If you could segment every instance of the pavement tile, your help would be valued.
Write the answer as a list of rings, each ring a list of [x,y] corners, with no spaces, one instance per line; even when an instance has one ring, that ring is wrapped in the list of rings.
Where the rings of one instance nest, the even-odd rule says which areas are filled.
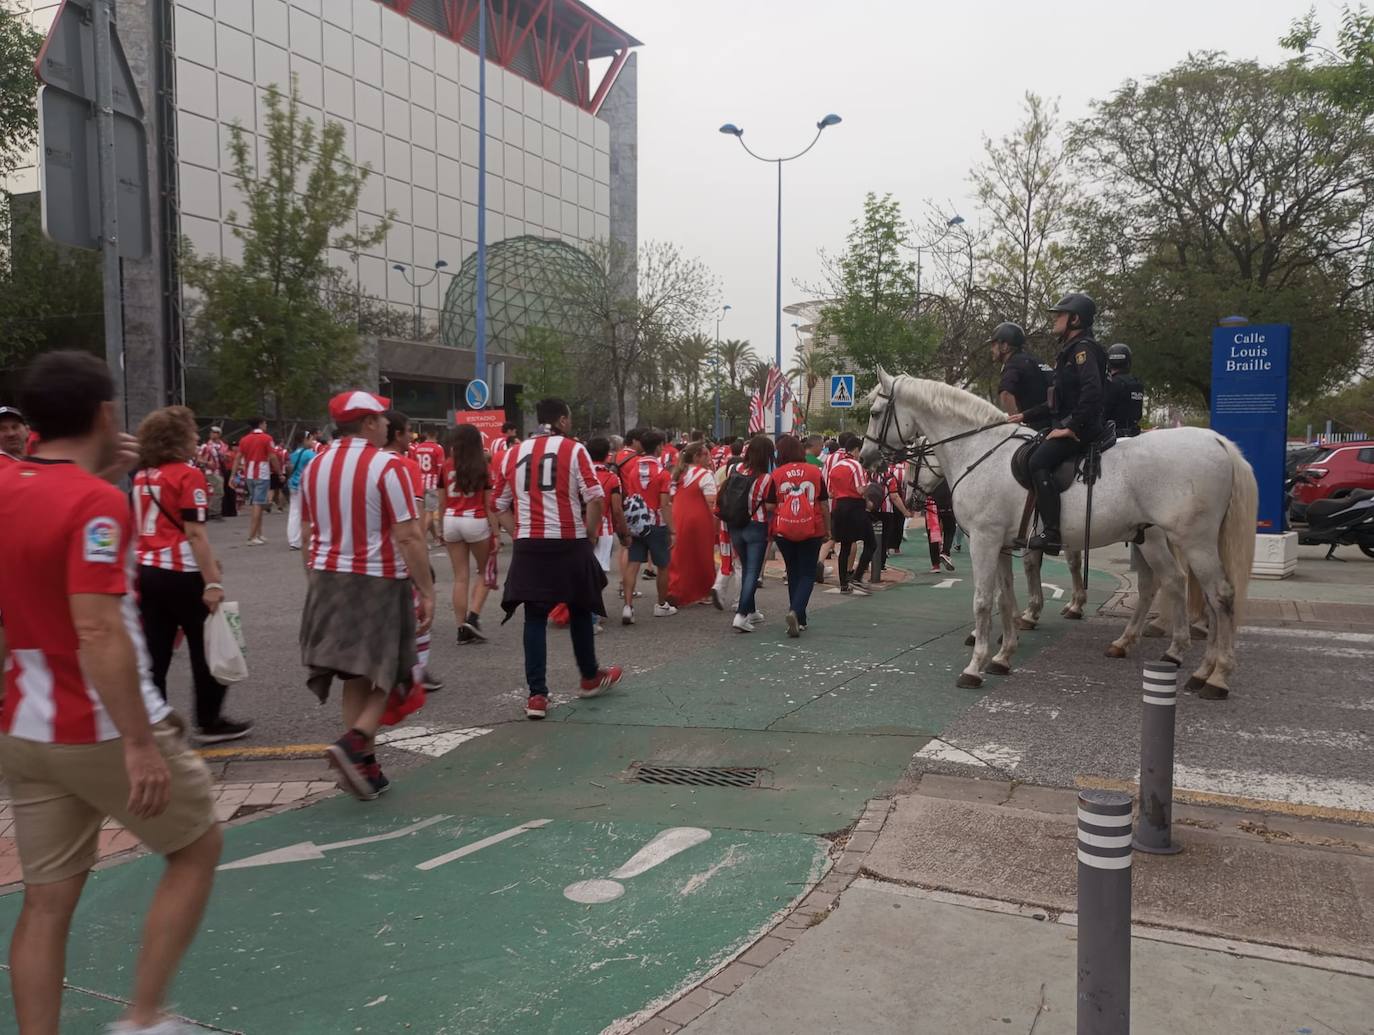
[[[719,993],[713,992],[702,985],[660,1012],[656,1020],[660,1018],[676,1025],[686,1025],[695,1019],[724,997]]]
[[[218,790],[216,800],[221,803],[238,805],[244,803],[252,789],[251,785],[222,785]]]
[[[769,931],[769,936],[781,939],[790,943],[795,942],[805,930],[806,926],[791,926],[784,923],[776,926]],[[809,922],[812,914],[808,914],[805,919]]]
[[[797,908],[798,913],[823,913],[833,908],[836,900],[836,895],[831,893],[825,893],[818,890],[807,896]]]
[[[628,1035],[671,1035],[681,1029],[681,1025],[665,1020],[660,1017],[655,1017],[625,1034]]]
[[[861,831],[850,835],[849,840],[846,849],[865,852],[872,848],[877,839],[877,832],[871,831]]]
[[[227,803],[219,802],[213,806],[215,817],[219,822],[228,822],[238,810],[240,806],[234,803]]]
[[[254,787],[243,801],[243,805],[268,805],[274,802],[280,790],[279,784],[262,784]]]
[[[758,968],[737,960],[731,963],[719,973],[705,983],[703,987],[711,991],[724,995],[730,995],[754,974],[758,972]]]
[[[762,967],[775,958],[789,946],[791,942],[775,937],[770,934],[759,940],[748,950],[740,956],[740,961],[756,967]]]
[[[927,796],[964,801],[986,802],[992,804],[999,804],[1007,800],[1012,790],[1010,781],[998,780],[975,780],[931,774],[927,774],[922,777],[920,785],[920,793]]]
[[[280,804],[295,802],[303,799],[309,795],[309,782],[283,782],[274,802]]]

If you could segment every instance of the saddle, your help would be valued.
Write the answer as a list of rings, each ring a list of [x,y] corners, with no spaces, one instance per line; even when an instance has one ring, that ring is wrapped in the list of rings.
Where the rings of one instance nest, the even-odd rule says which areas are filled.
[[[1101,436],[1087,445],[1076,458],[1064,461],[1054,472],[1055,481],[1059,492],[1064,492],[1077,480],[1087,484],[1094,484],[1101,477],[1101,456],[1115,444],[1117,435],[1114,421],[1106,421]],[[1033,487],[1029,473],[1030,455],[1043,441],[1038,437],[1021,444],[1011,458],[1011,472],[1020,486],[1031,492]]]

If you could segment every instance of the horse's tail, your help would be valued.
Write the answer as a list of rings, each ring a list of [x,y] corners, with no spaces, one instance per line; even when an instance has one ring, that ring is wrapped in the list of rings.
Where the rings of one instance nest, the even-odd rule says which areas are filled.
[[[1235,590],[1235,613],[1238,619],[1246,599],[1255,550],[1255,534],[1258,503],[1258,487],[1252,468],[1232,441],[1219,435],[1219,440],[1227,452],[1231,462],[1232,478],[1229,502],[1219,530],[1218,552],[1225,576]]]

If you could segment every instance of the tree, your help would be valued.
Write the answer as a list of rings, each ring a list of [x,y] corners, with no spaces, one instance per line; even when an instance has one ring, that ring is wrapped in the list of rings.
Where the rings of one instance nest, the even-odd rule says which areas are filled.
[[[44,37],[31,28],[26,17],[0,5],[0,179],[13,172],[20,160],[27,156],[37,139],[36,87],[32,69]]]
[[[354,167],[347,160],[343,124],[327,120],[321,130],[299,114],[299,96],[294,87],[288,101],[271,85],[264,96],[267,128],[263,169],[254,165],[254,140],[236,123],[230,128],[233,174],[246,203],[246,219],[231,212],[232,231],[243,244],[243,264],[192,255],[185,261],[186,282],[204,296],[198,323],[210,351],[219,401],[227,410],[262,411],[277,418],[315,413],[328,390],[359,376],[357,319],[340,314],[336,299],[338,276],[327,260],[331,247],[353,255],[383,240],[390,226],[389,217],[359,234],[343,229],[354,224],[359,193],[371,169]]]
[[[801,401],[803,410],[803,421],[809,424],[809,409],[811,397],[816,387],[833,372],[834,366],[833,361],[826,350],[818,346],[813,339],[812,344],[798,355],[793,365],[787,372],[787,377],[801,380],[805,388]]]
[[[1322,29],[1312,8],[1304,17],[1293,22],[1289,33],[1279,41],[1286,49],[1296,52],[1300,65],[1313,68],[1313,84],[1323,90],[1339,105],[1368,114],[1374,111],[1374,16],[1362,6],[1355,8],[1345,6],[1342,11],[1334,49],[1317,43]]]
[[[1068,227],[1068,202],[1071,186],[1065,154],[1057,135],[1057,105],[1028,92],[1025,96],[1022,123],[995,143],[984,137],[984,161],[971,171],[970,178],[989,224],[988,237],[979,256],[979,279],[993,309],[1031,333],[1043,322],[1043,308],[1065,291],[1068,257],[1064,241]]]
[[[688,257],[670,242],[650,241],[643,243],[636,253],[617,241],[606,240],[595,242],[587,251],[598,271],[594,277],[567,281],[561,288],[566,309],[580,318],[574,322],[592,328],[582,346],[586,357],[610,382],[620,429],[625,429],[629,389],[645,371],[651,359],[655,384],[661,372],[658,362],[667,343],[690,327],[700,325],[716,304],[716,286],[708,270],[699,260]]]
[[[759,360],[751,343],[747,340],[727,339],[720,344],[720,362],[726,374],[726,380],[731,389],[739,389],[741,373]]]
[[[538,400],[551,397],[567,398],[573,394],[573,366],[570,360],[566,338],[552,329],[541,327],[528,327],[519,348],[523,356],[518,366],[518,372],[528,397]]]
[[[1290,383],[1295,402],[1332,388],[1354,369],[1370,332],[1371,249],[1374,245],[1370,203],[1374,182],[1374,139],[1367,116],[1335,100],[1312,70],[1297,61],[1270,68],[1203,53],[1144,83],[1129,81],[1072,130],[1070,146],[1079,165],[1095,174],[1099,190],[1075,211],[1075,248],[1081,283],[1102,301],[1112,337],[1133,345],[1137,372],[1162,396],[1205,404],[1211,391],[1209,333],[1218,318],[1238,312],[1258,322],[1290,322],[1295,328]]]

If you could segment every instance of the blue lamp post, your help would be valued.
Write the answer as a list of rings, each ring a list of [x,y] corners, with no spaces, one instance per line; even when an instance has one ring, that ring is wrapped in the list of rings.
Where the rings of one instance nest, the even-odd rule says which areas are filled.
[[[825,129],[842,121],[840,116],[831,112],[816,123],[816,136],[803,150],[789,156],[770,158],[757,154],[743,141],[743,129],[729,122],[721,126],[719,132],[734,136],[746,152],[755,159],[776,164],[777,172],[777,233],[775,331],[775,363],[781,373],[782,308],[782,163],[800,158],[814,147]],[[775,399],[775,436],[781,435],[781,380]]]
[[[720,324],[726,313],[732,309],[731,305],[725,303],[717,317],[716,326],[714,362],[714,413],[713,436],[719,442],[721,431],[720,390]]]

